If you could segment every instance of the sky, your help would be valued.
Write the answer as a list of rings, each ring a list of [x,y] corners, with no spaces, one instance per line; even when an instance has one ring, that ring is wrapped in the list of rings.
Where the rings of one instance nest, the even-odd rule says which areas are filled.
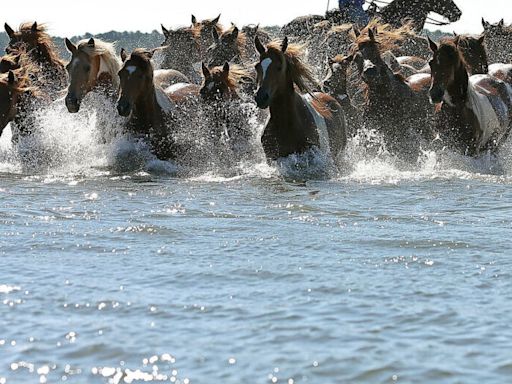
[[[21,22],[35,20],[49,24],[50,34],[63,37],[67,36],[82,35],[87,32],[94,34],[112,30],[149,32],[155,29],[159,31],[161,22],[168,28],[189,25],[192,12],[199,19],[215,17],[218,13],[222,13],[221,23],[228,24],[234,22],[239,25],[258,23],[265,25],[281,25],[298,16],[310,14],[323,14],[327,7],[327,0],[316,1],[312,0],[261,0],[251,1],[217,0],[213,1],[201,0],[145,0],[141,1],[129,0],[90,0],[82,2],[75,1],[65,2],[58,1],[25,0],[21,3],[9,1],[2,5],[2,14],[6,22],[13,27],[18,26]],[[478,33],[482,31],[481,22],[482,15],[488,21],[495,22],[504,17],[508,24],[512,23],[512,0],[455,0],[456,4],[463,10],[462,20],[443,29],[460,33]],[[331,8],[337,4],[337,0],[330,0]]]

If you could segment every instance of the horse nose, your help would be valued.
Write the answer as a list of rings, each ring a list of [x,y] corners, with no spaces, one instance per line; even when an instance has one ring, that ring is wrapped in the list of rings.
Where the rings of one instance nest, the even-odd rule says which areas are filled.
[[[66,96],[65,103],[69,113],[76,113],[79,111],[80,107],[80,103],[76,97],[77,96],[71,95],[73,94],[69,94]]]
[[[430,91],[430,98],[432,103],[437,104],[442,102],[443,100],[444,95],[444,91],[441,87],[437,86],[433,86]]]
[[[258,108],[262,109],[266,109],[269,105],[270,97],[269,92],[260,88],[257,93],[255,98]]]
[[[130,115],[131,109],[129,102],[124,99],[120,99],[118,102],[117,108],[119,115],[124,116],[122,117],[127,117]]]

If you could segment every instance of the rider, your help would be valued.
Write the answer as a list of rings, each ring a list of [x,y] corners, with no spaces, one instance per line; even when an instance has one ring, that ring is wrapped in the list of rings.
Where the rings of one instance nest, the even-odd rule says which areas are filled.
[[[369,23],[369,18],[363,7],[365,0],[339,0],[339,8],[341,12],[345,13],[348,20],[346,20],[350,22],[357,25],[359,27],[364,27]]]

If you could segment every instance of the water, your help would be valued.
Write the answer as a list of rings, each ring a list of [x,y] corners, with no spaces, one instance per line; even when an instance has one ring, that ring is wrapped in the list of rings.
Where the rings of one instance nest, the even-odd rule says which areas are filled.
[[[97,145],[97,116],[89,110],[72,117],[56,106],[39,117],[43,128],[31,146],[45,161],[20,161],[4,136],[0,142],[0,383],[124,383],[149,381],[183,383],[391,383],[395,382],[476,383],[504,383],[512,377],[512,318],[509,305],[512,295],[511,229],[512,225],[512,168],[507,150],[496,160],[427,153],[417,166],[405,168],[385,154],[374,160],[355,139],[348,148],[346,172],[310,177],[320,165],[308,160],[309,168],[296,165],[301,159],[289,159],[276,167],[268,167],[259,156],[230,170],[184,171],[172,164],[157,161],[138,144],[120,136],[112,145]]]

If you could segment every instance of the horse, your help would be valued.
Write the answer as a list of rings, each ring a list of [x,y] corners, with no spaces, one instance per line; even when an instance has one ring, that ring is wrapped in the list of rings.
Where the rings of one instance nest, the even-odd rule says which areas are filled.
[[[20,68],[20,62],[21,54],[16,55],[8,54],[9,55],[4,55],[0,60],[0,73],[7,73],[10,71],[14,71]]]
[[[380,52],[380,44],[376,37],[376,30],[370,29],[367,36],[359,36],[356,42],[358,50],[354,57],[361,77],[366,85],[366,101],[364,107],[364,117],[370,126],[382,134],[387,147],[391,153],[409,162],[417,160],[422,139],[430,140],[430,131],[424,127],[428,127],[428,115],[429,107],[427,94],[414,90],[403,76],[392,71],[385,62]]]
[[[176,109],[175,105],[161,87],[154,84],[154,71],[151,60],[156,50],[149,50],[138,48],[129,55],[122,55],[123,66],[119,72],[120,86],[120,93],[117,105],[117,110],[122,117],[129,117],[126,130],[135,135],[148,139],[156,156],[161,160],[176,159],[178,148],[172,137],[173,116]]]
[[[444,41],[439,45],[429,39],[429,43],[434,56],[430,63],[433,81],[430,91],[430,97],[433,104],[442,104],[436,126],[439,134],[445,144],[467,155],[476,156],[487,150],[495,152],[505,140],[511,130],[512,106],[512,88],[502,81],[489,75],[469,75],[461,53],[457,46],[452,41]]]
[[[334,160],[346,145],[346,120],[341,105],[332,97],[323,93],[311,93],[311,84],[316,84],[310,67],[303,60],[303,46],[288,43],[286,36],[283,41],[274,41],[264,46],[256,37],[255,45],[260,57],[256,67],[258,88],[255,98],[258,109],[270,109],[270,119],[265,127],[261,140],[264,151],[268,161],[303,152],[315,147],[331,155]],[[305,95],[297,93],[298,91],[306,93]]]
[[[512,25],[506,26],[502,18],[498,23],[492,24],[486,21],[482,17],[482,25],[484,29],[485,40],[488,48],[489,59],[490,63],[496,63],[500,62],[505,63],[512,63]]]
[[[482,74],[487,74],[489,70],[487,51],[484,43],[485,35],[483,34],[479,36],[465,35],[460,35],[454,34],[454,37],[447,37],[440,40],[443,41],[452,41],[457,47],[461,53],[465,63],[469,75]]]
[[[176,70],[184,74],[189,79],[195,83],[201,82],[200,67],[202,58],[199,41],[196,38],[196,31],[190,27],[184,27],[173,30],[168,30],[162,24],[161,28],[165,39],[161,45],[161,50],[163,57],[161,67]],[[183,54],[184,51],[188,54]]]
[[[212,35],[214,43],[209,47],[206,53],[206,60],[209,66],[220,66],[226,62],[230,62],[238,64],[242,64],[248,60],[245,50],[246,44],[246,37],[244,33],[239,31],[238,27],[234,26],[229,29],[218,34],[217,29],[212,29]]]
[[[43,77],[47,79],[52,79],[52,83],[40,78],[39,85],[44,87],[54,98],[59,92],[67,86],[67,77],[64,63],[60,58],[53,42],[47,31],[46,26],[35,23],[22,23],[18,31],[14,31],[6,22],[4,26],[6,32],[10,39],[9,45],[6,49],[7,53],[17,52],[20,47],[24,47],[27,53],[32,57],[33,61],[40,65],[43,70]]]
[[[111,97],[117,97],[117,91],[119,88],[119,78],[118,73],[121,68],[121,61],[116,54],[114,44],[97,39],[92,38],[79,41],[76,45],[66,38],[65,41],[66,46],[72,56],[70,61],[66,67],[68,72],[69,80],[68,92],[65,101],[66,107],[70,113],[77,113],[84,97],[90,92],[97,89]]]
[[[15,70],[10,70],[6,73],[0,74],[0,137],[7,124],[12,123],[12,140],[15,144],[20,138],[30,134],[33,123],[33,110],[42,104],[49,101],[47,95],[38,86],[33,79],[41,75],[41,70],[39,65],[33,61],[31,57],[23,51],[19,53],[12,49],[13,55],[19,55],[19,68]]]
[[[250,117],[242,105],[241,86],[250,75],[247,70],[240,66],[235,64],[226,63],[222,66],[208,68],[203,62],[202,68],[203,76],[203,82],[200,91],[200,95],[203,102],[202,107],[213,120],[215,126],[211,133],[213,139],[217,145],[219,144],[230,147],[228,152],[234,155],[242,155],[247,153],[252,135],[249,122]],[[235,156],[235,160],[239,160],[239,156]]]
[[[398,28],[408,21],[411,21],[415,31],[419,33],[423,29],[429,13],[434,12],[446,18],[451,22],[455,22],[459,20],[462,15],[462,13],[453,0],[395,0],[377,12],[376,16],[381,19],[384,23],[392,25],[393,27]]]
[[[223,29],[222,25],[219,22],[221,15],[219,14],[216,18],[212,19],[207,19],[199,21],[197,19],[193,14],[192,17],[192,24],[190,28],[192,29],[195,38],[199,45],[201,57],[204,57],[206,51],[213,43],[213,31],[215,30],[219,36],[222,33]]]

